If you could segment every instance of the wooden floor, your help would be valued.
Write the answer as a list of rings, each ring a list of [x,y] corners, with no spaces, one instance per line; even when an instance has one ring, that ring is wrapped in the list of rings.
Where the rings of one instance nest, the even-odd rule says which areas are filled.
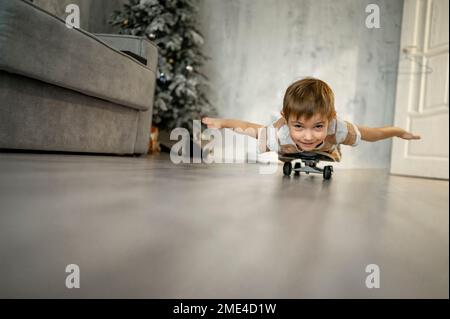
[[[0,153],[0,298],[40,297],[187,298],[382,298],[449,298],[449,186],[447,181],[391,176],[384,170],[336,170],[331,181],[324,181],[320,175],[283,177],[280,166],[276,174],[259,174],[260,164],[189,164],[175,165],[164,155],[142,158],[51,154],[28,154]],[[67,264],[78,264],[81,272],[81,289],[66,289]],[[380,268],[380,288],[367,289],[365,267],[374,263]]]

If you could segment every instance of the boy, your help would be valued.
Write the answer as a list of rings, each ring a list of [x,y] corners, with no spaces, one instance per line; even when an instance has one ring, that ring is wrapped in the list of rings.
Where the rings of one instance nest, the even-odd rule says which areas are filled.
[[[201,120],[209,128],[232,128],[236,132],[257,138],[259,143],[259,150],[262,152],[278,150],[279,153],[293,153],[305,151],[312,152],[324,152],[328,154],[336,161],[340,161],[341,157],[340,144],[355,146],[362,140],[372,142],[392,137],[397,137],[409,140],[420,139],[420,136],[408,132],[398,127],[392,127],[372,128],[353,124],[337,117],[334,105],[334,94],[328,85],[319,79],[311,78],[305,78],[291,84],[286,91],[280,118],[268,127],[276,129],[278,138],[272,134],[268,134],[265,126],[234,119],[210,118],[206,117]]]

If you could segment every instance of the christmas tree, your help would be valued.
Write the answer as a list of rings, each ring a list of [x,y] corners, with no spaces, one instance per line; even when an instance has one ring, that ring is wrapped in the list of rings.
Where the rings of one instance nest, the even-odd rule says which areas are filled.
[[[208,85],[208,79],[200,70],[205,61],[210,59],[200,51],[205,39],[202,34],[197,28],[195,17],[198,12],[198,0],[129,0],[123,7],[122,11],[114,11],[110,24],[119,27],[119,33],[140,36],[146,36],[158,46],[159,54],[157,76],[157,82],[153,112],[153,124],[168,131],[176,127],[184,127],[192,131],[192,120],[199,120],[206,115],[217,115],[216,111],[207,98],[205,92]]]

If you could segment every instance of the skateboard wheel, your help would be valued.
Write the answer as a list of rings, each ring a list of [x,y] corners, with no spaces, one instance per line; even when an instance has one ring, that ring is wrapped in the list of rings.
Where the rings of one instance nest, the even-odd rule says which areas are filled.
[[[287,176],[289,176],[291,174],[292,170],[292,166],[291,162],[285,162],[283,166],[283,174]]]
[[[323,170],[323,178],[327,180],[331,178],[333,169],[332,170],[332,166],[325,166]]]
[[[300,175],[300,172],[295,170],[302,168],[301,167],[301,163],[295,163],[294,168],[294,174],[296,175]]]

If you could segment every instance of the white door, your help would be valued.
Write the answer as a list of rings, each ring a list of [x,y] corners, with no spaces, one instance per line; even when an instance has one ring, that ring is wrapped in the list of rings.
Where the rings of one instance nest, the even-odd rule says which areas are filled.
[[[449,0],[405,0],[403,16],[399,66],[398,71],[395,119],[395,126],[404,128],[414,133],[421,135],[421,140],[406,141],[399,138],[393,138],[391,165],[391,173],[396,174],[448,179],[449,175],[449,43]]]

